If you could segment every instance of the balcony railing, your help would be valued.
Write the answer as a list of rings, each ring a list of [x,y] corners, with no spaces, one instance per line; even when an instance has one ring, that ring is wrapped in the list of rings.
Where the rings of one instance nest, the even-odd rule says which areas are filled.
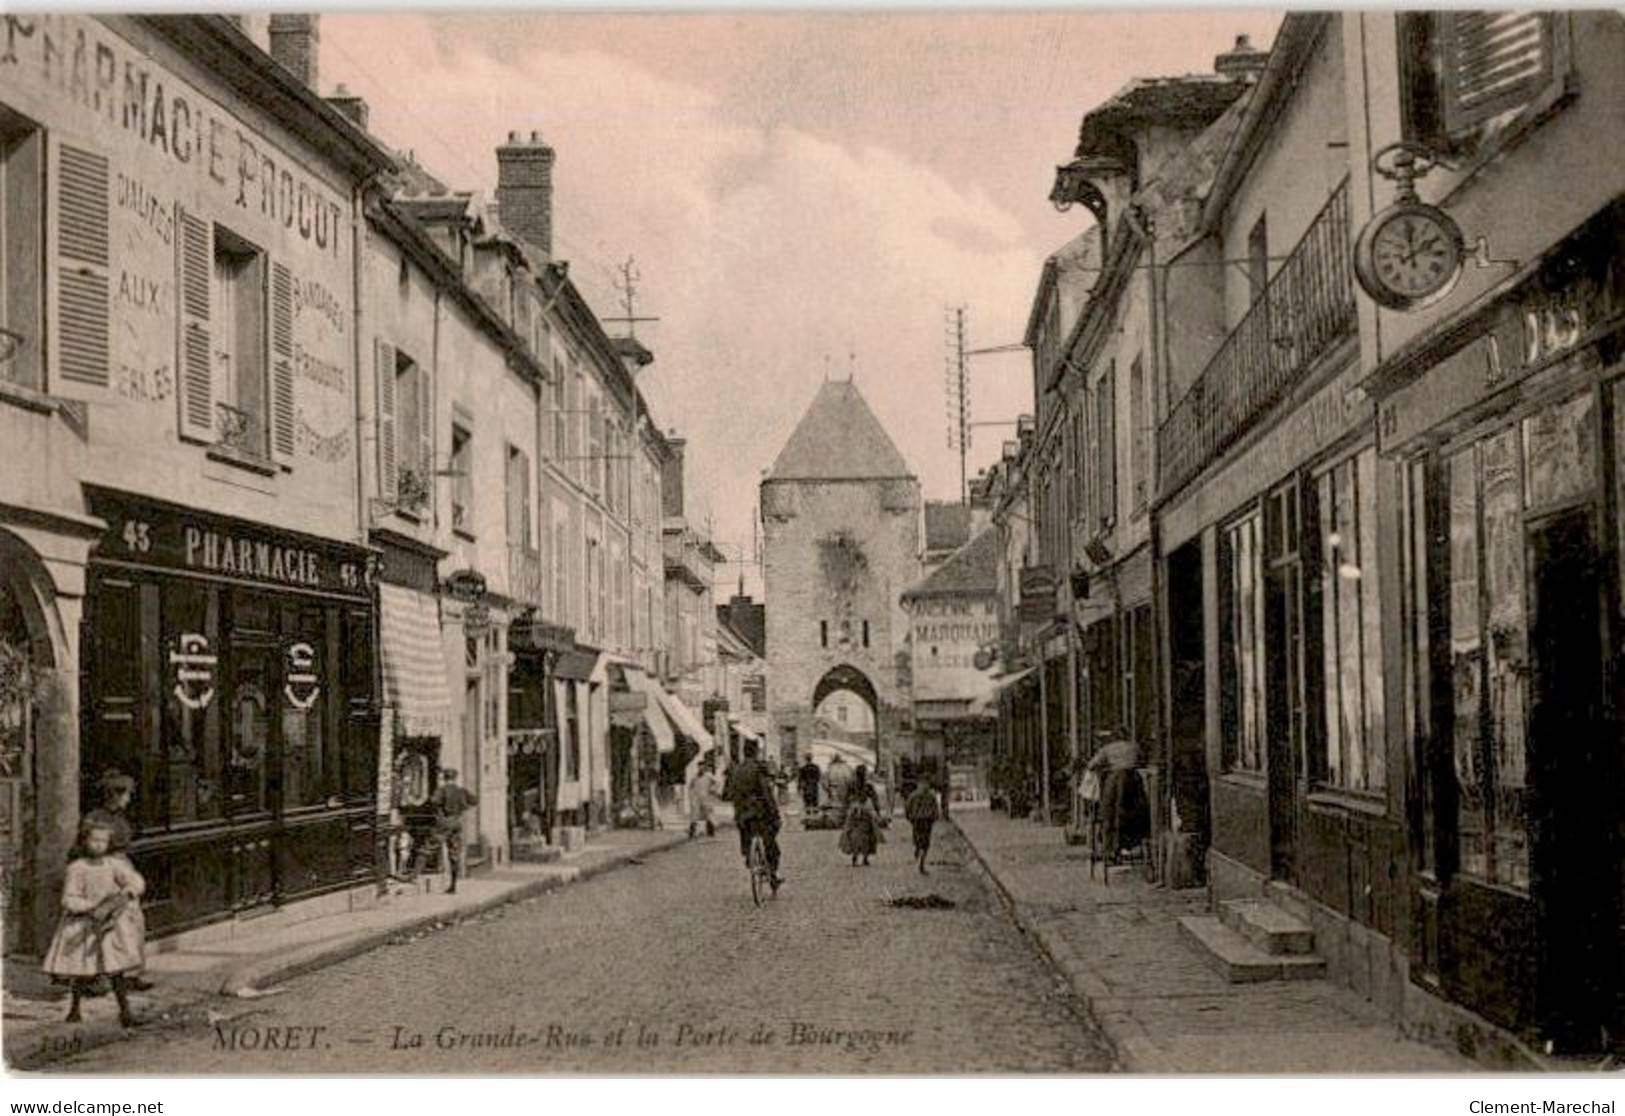
[[[1351,263],[1351,226],[1347,178],[1338,187],[1253,306],[1227,338],[1158,431],[1159,490],[1164,497],[1178,491],[1239,438],[1266,411],[1299,382],[1321,356],[1358,327]]]
[[[509,543],[508,548],[508,579],[509,593],[514,601],[541,608],[545,580],[540,551],[520,544]]]

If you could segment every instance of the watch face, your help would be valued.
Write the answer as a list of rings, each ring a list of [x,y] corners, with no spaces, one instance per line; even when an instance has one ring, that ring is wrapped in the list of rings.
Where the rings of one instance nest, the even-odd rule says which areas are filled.
[[[1381,285],[1399,297],[1408,300],[1419,300],[1439,292],[1453,282],[1462,264],[1462,244],[1459,234],[1447,218],[1427,209],[1402,209],[1382,221],[1370,240],[1370,268]]]

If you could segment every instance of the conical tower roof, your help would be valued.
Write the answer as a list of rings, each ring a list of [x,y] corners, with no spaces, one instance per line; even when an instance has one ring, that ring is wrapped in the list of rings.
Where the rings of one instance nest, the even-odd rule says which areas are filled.
[[[846,480],[914,477],[904,459],[852,381],[832,381],[824,382],[772,467],[766,480]]]

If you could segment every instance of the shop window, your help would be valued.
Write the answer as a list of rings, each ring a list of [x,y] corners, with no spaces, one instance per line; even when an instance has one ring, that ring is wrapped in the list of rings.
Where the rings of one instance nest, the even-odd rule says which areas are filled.
[[[473,469],[472,432],[466,425],[454,423],[452,429],[449,468],[452,474],[451,526],[455,530],[471,535],[474,530],[473,507],[474,492]]]
[[[580,721],[579,717],[577,684],[573,682],[565,682],[566,737],[564,755],[564,781],[577,781],[580,777]]]
[[[43,132],[30,122],[0,105],[0,380],[36,389],[43,388],[43,289],[40,263],[43,258]],[[106,377],[105,359],[97,370]]]
[[[1480,150],[1519,121],[1536,119],[1566,93],[1571,53],[1568,14],[1552,12],[1462,10],[1403,14],[1399,18],[1401,73],[1407,138],[1453,152]]]
[[[1222,708],[1225,768],[1260,774],[1263,769],[1263,747],[1265,728],[1265,597],[1262,581],[1262,515],[1256,510],[1224,530],[1220,572],[1225,598],[1221,635],[1224,700]]]
[[[1449,458],[1450,539],[1449,588],[1452,676],[1455,707],[1453,752],[1458,804],[1457,823],[1460,872],[1522,889],[1529,885],[1529,851],[1526,792],[1529,701],[1529,648],[1519,431],[1515,428],[1499,431]]]
[[[1332,786],[1361,791],[1379,791],[1386,785],[1378,571],[1376,555],[1375,450],[1366,450],[1320,475],[1316,480],[1319,527],[1321,623],[1324,670],[1324,754],[1319,774]]]
[[[1430,517],[1428,502],[1428,465],[1425,457],[1407,465],[1403,511],[1404,538],[1401,555],[1406,585],[1403,608],[1405,641],[1405,703],[1409,713],[1412,739],[1425,749],[1431,749],[1433,720],[1431,676],[1432,622],[1429,585]],[[1432,761],[1426,752],[1418,757],[1419,786],[1422,797],[1421,821],[1423,829],[1420,853],[1422,870],[1429,872],[1436,870],[1437,835],[1435,813],[1438,794]]]
[[[280,789],[284,808],[321,804],[333,791],[327,780],[329,741],[326,733],[330,692],[324,613],[319,609],[298,609],[283,644],[282,685],[277,699],[280,711],[282,760]]]

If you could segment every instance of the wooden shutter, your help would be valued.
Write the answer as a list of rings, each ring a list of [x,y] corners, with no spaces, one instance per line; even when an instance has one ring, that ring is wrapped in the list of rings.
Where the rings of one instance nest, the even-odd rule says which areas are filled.
[[[431,508],[435,506],[433,477],[435,472],[433,452],[434,408],[433,385],[431,367],[419,363],[415,380],[418,393],[417,403],[418,429],[415,433],[415,442],[413,449],[416,455],[416,465],[424,482],[428,487]]]
[[[396,355],[394,347],[380,338],[375,344],[375,365],[377,392],[377,437],[380,498],[388,502],[395,502],[398,491],[396,424],[397,408],[395,395],[396,377]]]
[[[1117,504],[1115,424],[1115,361],[1102,381],[1102,392],[1099,402],[1100,409],[1101,501],[1100,520],[1102,525],[1114,521]]]
[[[180,433],[184,437],[211,443],[217,441],[213,394],[213,348],[211,326],[211,293],[214,263],[213,227],[210,222],[178,206],[176,219],[178,327],[177,376]]]
[[[68,398],[97,398],[110,384],[110,210],[109,163],[105,156],[66,144],[57,145],[56,249],[58,334],[55,393]]]
[[[291,465],[295,450],[292,277],[289,269],[281,262],[273,262],[271,268],[270,298],[271,414],[272,449],[276,460]]]
[[[1498,114],[1533,99],[1554,78],[1553,14],[1506,11],[1452,11],[1438,13],[1443,114],[1445,131],[1452,136],[1472,128]]]

